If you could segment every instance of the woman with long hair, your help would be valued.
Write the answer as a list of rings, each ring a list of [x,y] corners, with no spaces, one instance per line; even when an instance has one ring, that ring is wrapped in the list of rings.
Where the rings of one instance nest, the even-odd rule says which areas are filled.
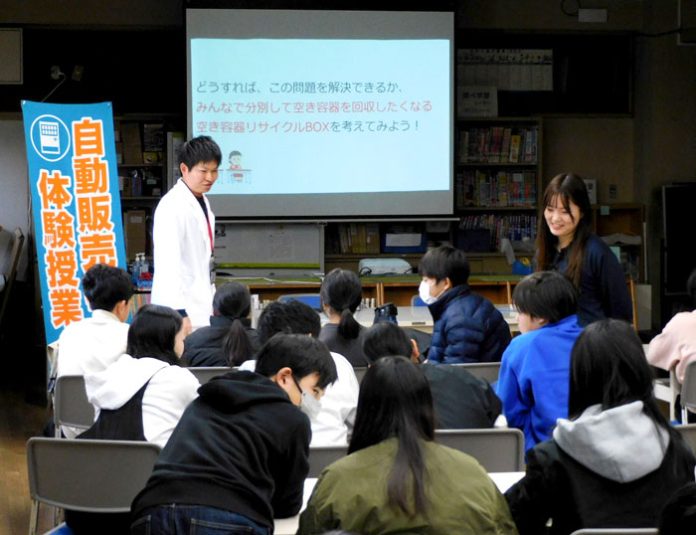
[[[434,413],[431,391],[427,380],[414,363],[403,357],[383,357],[369,368],[361,385],[354,431],[349,447],[349,455],[326,468],[319,478],[306,510],[301,514],[298,534],[314,534],[337,528],[366,535],[389,533],[414,532],[433,535],[459,533],[516,533],[503,497],[485,471],[472,457],[434,442]]]
[[[247,286],[238,282],[228,282],[218,287],[213,300],[213,314],[210,318],[210,326],[199,328],[186,338],[183,359],[189,366],[196,367],[225,366],[239,366],[244,362],[251,359],[260,346],[256,330],[252,328],[249,316],[251,304],[250,294]]]
[[[352,271],[336,268],[329,272],[323,279],[320,290],[320,296],[323,309],[329,321],[322,328],[318,338],[327,345],[331,351],[341,354],[355,367],[362,367],[367,366],[368,362],[364,354],[360,337],[362,328],[353,315],[362,300],[362,287],[359,277]]]
[[[696,459],[679,434],[660,412],[653,394],[653,377],[638,337],[630,325],[623,321],[609,319],[592,323],[581,334],[572,350],[569,401],[569,419],[559,419],[551,440],[541,443],[529,452],[525,477],[505,493],[520,535],[543,533],[548,520],[553,519],[549,535],[565,535],[582,528],[655,527],[660,511],[671,494],[694,478]]]
[[[549,183],[544,192],[537,236],[537,270],[556,270],[567,276],[579,291],[578,312],[580,324],[584,326],[594,321],[605,318],[632,320],[632,306],[624,272],[616,257],[605,243],[592,232],[592,211],[586,186],[581,177],[571,173],[564,173],[555,176]]]

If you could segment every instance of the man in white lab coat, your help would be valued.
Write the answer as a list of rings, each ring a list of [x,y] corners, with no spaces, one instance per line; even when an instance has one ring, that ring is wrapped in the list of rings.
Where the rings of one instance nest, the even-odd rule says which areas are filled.
[[[215,218],[205,194],[209,191],[217,179],[221,156],[220,148],[214,140],[207,136],[200,136],[190,140],[181,146],[178,157],[182,177],[160,201],[155,211],[153,236],[154,244],[154,272],[151,303],[169,306],[183,315],[185,325],[189,329],[208,325],[212,309],[212,301],[214,293],[214,268],[213,259]]]

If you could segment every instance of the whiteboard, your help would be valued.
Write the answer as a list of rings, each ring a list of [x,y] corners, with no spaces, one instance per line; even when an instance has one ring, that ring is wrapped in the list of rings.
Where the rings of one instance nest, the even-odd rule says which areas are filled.
[[[216,225],[215,250],[215,261],[218,268],[218,273],[230,276],[254,276],[271,277],[294,276],[312,276],[324,270],[324,225],[320,223],[274,223],[226,222]]]

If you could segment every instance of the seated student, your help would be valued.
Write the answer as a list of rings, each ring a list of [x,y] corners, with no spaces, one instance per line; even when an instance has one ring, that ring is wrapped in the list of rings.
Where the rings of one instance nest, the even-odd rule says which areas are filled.
[[[245,361],[251,359],[258,349],[260,345],[256,331],[251,326],[249,315],[251,302],[248,287],[238,282],[228,282],[217,288],[213,301],[213,314],[210,318],[210,326],[199,328],[186,338],[183,357],[188,366],[197,367],[232,366],[238,366]]]
[[[427,363],[419,364],[419,352],[415,340],[410,340],[403,329],[390,322],[382,322],[374,325],[365,331],[363,338],[363,350],[372,363],[383,356],[406,356],[419,366],[429,383],[434,403],[436,428],[445,429],[491,428],[501,412],[501,403],[494,391],[488,383],[475,377],[461,366],[438,366]]]
[[[650,343],[647,355],[648,362],[654,366],[668,370],[676,367],[677,380],[682,383],[687,365],[696,358],[696,269],[691,272],[687,282],[687,292],[691,299],[693,308],[691,312],[681,312],[676,314],[666,325],[662,333],[654,338]]]
[[[449,246],[441,246],[427,252],[420,261],[419,272],[422,277],[419,289],[419,296],[428,306],[434,321],[433,334],[427,361],[436,364],[442,363],[447,364],[500,361],[503,352],[509,343],[511,338],[509,327],[502,315],[487,299],[472,292],[467,283],[470,271],[469,265],[464,252]]]
[[[514,338],[503,354],[496,390],[503,404],[503,410],[509,426],[521,429],[525,435],[525,449],[529,450],[538,443],[549,439],[557,419],[568,417],[568,390],[570,370],[570,355],[574,344],[583,329],[578,325],[577,308],[577,290],[565,276],[557,272],[543,271],[526,276],[514,289],[513,301],[518,311],[521,335]]]
[[[221,533],[248,533],[266,535],[272,531],[273,518],[296,515],[302,505],[304,480],[308,472],[308,451],[311,431],[308,418],[300,410],[311,400],[320,400],[324,388],[336,379],[335,366],[324,344],[309,336],[278,334],[261,347],[257,359],[256,372],[234,371],[217,377],[199,388],[199,397],[189,405],[156,464],[145,488],[133,501],[131,534],[157,533],[161,535],[191,533],[196,529],[215,528]]]
[[[327,386],[316,414],[309,415],[312,429],[311,446],[336,446],[347,445],[350,432],[354,422],[359,390],[359,384],[352,366],[341,354],[330,352],[337,371],[337,378],[331,385]],[[309,305],[296,300],[292,300],[285,302],[274,301],[263,310],[258,320],[258,330],[259,338],[262,343],[278,333],[304,334],[317,338],[321,328],[319,316]],[[243,364],[240,369],[254,370],[255,360]]]
[[[181,316],[174,310],[164,306],[144,305],[136,314],[128,332],[127,354],[123,355],[105,370],[84,376],[91,394],[89,400],[95,407],[98,418],[94,425],[76,438],[148,441],[164,447],[188,404],[197,397],[198,381],[189,371],[176,365],[183,350],[183,340],[185,332]],[[66,522],[76,535],[100,533],[118,534],[127,533],[130,525],[130,514],[95,514],[66,511]]]
[[[169,307],[148,304],[141,307],[135,316],[129,329],[126,353],[105,370],[84,376],[89,400],[95,407],[97,418],[94,426],[80,436],[86,438],[120,439],[125,440],[145,440],[164,447],[188,404],[197,397],[197,391],[200,385],[191,372],[179,366],[179,359],[183,351],[185,333],[181,316]]]
[[[570,420],[559,419],[551,440],[541,443],[529,452],[525,477],[506,492],[506,496],[520,535],[543,533],[548,520],[553,520],[549,535],[565,535],[582,528],[655,527],[659,513],[671,494],[686,483],[693,481],[696,458],[677,430],[671,427],[659,409],[653,394],[653,377],[638,337],[631,325],[622,320],[608,319],[589,324],[579,337],[572,351],[569,405]]]
[[[330,350],[342,355],[355,367],[366,367],[368,363],[362,350],[362,343],[360,339],[362,328],[353,315],[362,300],[362,287],[358,276],[352,271],[336,268],[329,272],[323,279],[320,290],[320,295],[323,309],[329,321],[322,327],[319,339],[328,345]]]
[[[92,316],[71,324],[64,328],[59,338],[56,371],[57,376],[70,375],[85,375],[103,370],[119,358],[126,350],[128,327],[127,320],[129,313],[129,300],[133,293],[133,287],[129,276],[124,270],[104,264],[96,264],[85,273],[81,281],[82,289],[92,311]],[[68,438],[74,438],[81,430],[63,425],[62,432]]]
[[[659,515],[658,526],[659,535],[693,535],[696,531],[696,483],[691,482],[681,488],[671,496]]]
[[[305,511],[301,514],[298,535],[318,534],[331,529],[340,529],[365,535],[396,533],[420,533],[434,535],[501,533],[515,533],[515,529],[504,499],[483,468],[470,456],[434,442],[434,415],[431,391],[427,380],[414,364],[405,358],[388,356],[379,359],[367,370],[361,386],[355,430],[351,440],[348,456],[328,466],[322,473],[315,487]]]

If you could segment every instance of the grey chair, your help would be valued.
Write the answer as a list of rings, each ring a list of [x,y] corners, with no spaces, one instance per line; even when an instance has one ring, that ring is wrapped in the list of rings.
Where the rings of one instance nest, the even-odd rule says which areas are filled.
[[[611,529],[595,528],[593,529],[582,529],[574,531],[571,535],[658,535],[658,531],[657,528],[619,528]]]
[[[32,501],[30,524],[30,535],[36,534],[40,504],[84,512],[103,513],[127,513],[136,494],[145,486],[160,451],[159,446],[147,442],[100,440],[69,440],[53,438],[33,437],[27,443],[27,457],[29,490]]]
[[[681,390],[682,422],[688,422],[688,411],[696,412],[696,361],[692,361],[687,365]]]
[[[190,371],[198,380],[201,385],[205,384],[209,381],[214,377],[227,373],[237,368],[231,367],[187,367],[186,369]]]
[[[453,366],[458,366],[466,370],[477,378],[486,380],[489,383],[493,383],[498,380],[501,363],[499,362],[482,362],[480,363],[473,363],[453,364]]]
[[[86,395],[84,377],[80,375],[65,375],[57,378],[55,387],[54,400],[54,420],[56,432],[56,437],[60,437],[60,430],[62,425],[84,430],[88,429],[94,423],[95,417],[95,411],[93,406],[89,402]]]
[[[489,472],[518,472],[524,470],[524,434],[518,429],[507,428],[503,429],[487,429],[439,429],[435,431],[435,441],[441,444],[459,450],[472,456]]]
[[[322,446],[320,447],[310,447],[309,452],[309,472],[307,476],[309,478],[317,478],[325,467],[342,458],[347,455],[347,446]]]
[[[675,425],[675,429],[680,432],[685,441],[691,448],[694,453],[696,453],[696,424]]]

